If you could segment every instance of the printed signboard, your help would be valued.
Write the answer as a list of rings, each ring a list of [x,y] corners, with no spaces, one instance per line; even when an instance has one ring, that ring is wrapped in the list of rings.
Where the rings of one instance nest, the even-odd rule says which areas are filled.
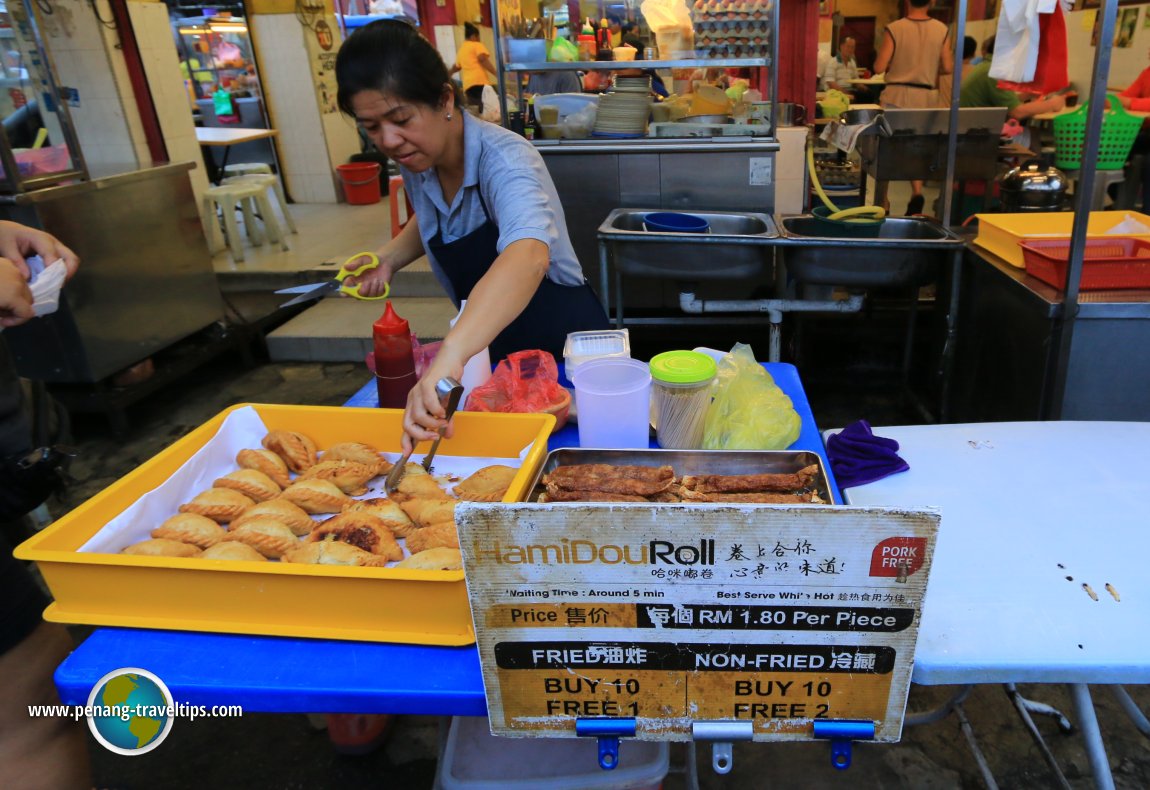
[[[816,719],[874,721],[877,741],[899,740],[918,630],[939,517],[934,511],[812,506],[587,504],[460,505],[456,514],[493,732],[505,736],[573,737],[576,718],[635,717],[638,739],[687,740],[695,721],[750,721],[756,740],[810,740]]]

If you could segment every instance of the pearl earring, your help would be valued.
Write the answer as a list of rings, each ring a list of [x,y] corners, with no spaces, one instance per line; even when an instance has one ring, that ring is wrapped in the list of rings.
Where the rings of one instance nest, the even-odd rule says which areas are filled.
[[[445,118],[447,121],[451,121],[453,117],[452,113],[448,112],[450,113],[445,114]]]

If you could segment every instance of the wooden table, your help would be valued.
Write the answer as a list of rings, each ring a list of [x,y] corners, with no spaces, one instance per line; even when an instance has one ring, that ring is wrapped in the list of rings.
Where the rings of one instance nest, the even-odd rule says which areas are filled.
[[[196,127],[196,137],[202,149],[209,178],[213,183],[218,183],[222,180],[228,157],[232,146],[243,143],[278,135],[278,130],[270,129],[231,127]],[[221,163],[217,166],[210,151],[210,147],[224,147]]]

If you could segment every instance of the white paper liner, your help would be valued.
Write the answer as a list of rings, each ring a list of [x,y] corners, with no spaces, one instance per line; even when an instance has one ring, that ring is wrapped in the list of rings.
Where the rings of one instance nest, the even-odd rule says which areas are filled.
[[[1108,235],[1146,235],[1150,234],[1150,228],[1146,224],[1130,215],[1128,213],[1124,219],[1114,226],[1104,232]]]
[[[151,538],[151,531],[168,518],[178,513],[178,507],[211,487],[215,480],[239,468],[235,459],[240,449],[259,448],[268,429],[254,408],[250,406],[235,410],[225,418],[216,434],[161,485],[143,495],[132,505],[105,525],[82,546],[78,551],[97,553],[119,553],[124,547]],[[433,474],[442,487],[450,491],[453,485],[444,478],[450,476],[461,481],[482,467],[499,464],[520,468],[531,448],[530,444],[521,450],[516,458],[437,455],[433,464]],[[384,496],[385,476],[379,476],[368,482],[368,493],[354,498],[365,499]],[[403,453],[383,453],[383,457],[394,463]],[[421,447],[411,460],[417,462],[422,460]],[[410,556],[404,541],[399,540],[406,556]],[[318,523],[332,516],[313,517]]]

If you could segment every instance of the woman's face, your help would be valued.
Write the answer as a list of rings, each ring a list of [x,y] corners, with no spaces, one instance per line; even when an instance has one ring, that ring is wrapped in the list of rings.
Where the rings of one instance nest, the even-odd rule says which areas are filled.
[[[443,158],[448,142],[446,113],[454,111],[449,102],[441,109],[399,98],[389,93],[373,90],[364,90],[354,95],[351,100],[354,116],[358,124],[379,150],[405,168],[413,172],[422,172],[437,165]]]

